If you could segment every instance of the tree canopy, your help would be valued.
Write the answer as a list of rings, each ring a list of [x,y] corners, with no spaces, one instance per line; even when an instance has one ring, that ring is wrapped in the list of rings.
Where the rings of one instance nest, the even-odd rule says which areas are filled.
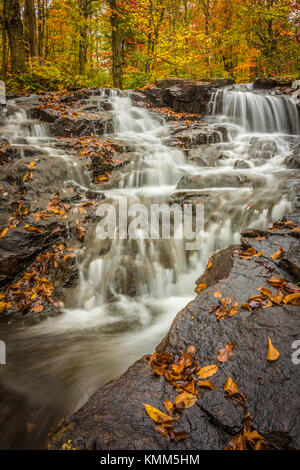
[[[82,86],[112,86],[128,88],[138,87],[154,80],[169,76],[196,79],[231,77],[239,81],[249,80],[258,75],[299,77],[297,66],[299,54],[299,23],[300,3],[294,0],[86,0],[1,0],[2,21],[1,48],[1,76],[12,90],[23,89],[27,90],[52,89]]]

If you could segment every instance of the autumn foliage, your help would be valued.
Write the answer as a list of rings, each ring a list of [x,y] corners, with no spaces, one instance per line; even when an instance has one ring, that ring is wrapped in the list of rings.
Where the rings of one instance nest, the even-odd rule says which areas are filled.
[[[196,2],[184,0],[22,0],[2,0],[3,20],[1,75],[12,89],[22,88],[29,90],[51,88],[64,88],[72,86],[112,86],[134,88],[167,76],[198,78],[232,77],[240,81],[249,80],[255,76],[262,75],[297,77],[297,58],[299,54],[299,2],[292,0],[204,0]]]

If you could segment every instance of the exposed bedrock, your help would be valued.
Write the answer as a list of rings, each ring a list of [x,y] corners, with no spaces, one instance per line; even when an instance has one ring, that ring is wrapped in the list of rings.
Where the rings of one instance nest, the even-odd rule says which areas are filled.
[[[208,103],[212,92],[221,87],[234,84],[234,80],[230,79],[200,80],[192,80],[184,79],[170,78],[168,79],[160,80],[155,83],[155,86],[144,91],[148,99],[153,103],[159,106],[167,106],[177,112],[182,112],[202,114],[206,112]]]
[[[212,380],[216,390],[200,392],[196,405],[184,411],[174,427],[188,433],[188,438],[177,443],[167,440],[155,430],[154,424],[145,411],[143,402],[164,411],[164,400],[173,400],[177,393],[164,377],[156,377],[144,357],[136,362],[117,380],[108,383],[92,396],[84,406],[71,416],[61,421],[49,434],[47,444],[49,449],[62,449],[64,442],[78,449],[99,449],[104,450],[123,449],[174,449],[179,450],[198,449],[220,449],[227,445],[231,437],[243,429],[244,413],[231,399],[225,396],[223,387],[229,375],[238,385],[239,391],[247,395],[247,410],[253,417],[252,426],[267,439],[270,445],[278,449],[300,449],[299,391],[299,366],[291,361],[293,342],[299,338],[299,307],[287,303],[267,308],[256,308],[250,312],[240,307],[247,302],[249,297],[259,293],[261,285],[276,291],[267,281],[274,275],[293,283],[299,282],[299,231],[292,232],[288,225],[274,230],[248,230],[242,234],[241,245],[232,246],[215,254],[212,258],[212,266],[195,282],[208,284],[206,288],[176,316],[168,334],[157,348],[158,352],[168,351],[175,354],[191,345],[195,346],[200,366],[219,364],[219,370]],[[222,296],[237,300],[239,307],[238,314],[217,323],[214,313],[208,311],[218,302],[214,295],[217,290]],[[228,362],[218,364],[217,351],[227,343],[234,343],[234,355]],[[265,252],[260,256],[246,260],[239,258],[237,251],[252,247],[258,252]],[[279,359],[273,363],[267,361],[268,337],[280,353]],[[283,254],[281,259],[272,260],[270,256],[282,246]],[[288,217],[299,226],[300,214]]]

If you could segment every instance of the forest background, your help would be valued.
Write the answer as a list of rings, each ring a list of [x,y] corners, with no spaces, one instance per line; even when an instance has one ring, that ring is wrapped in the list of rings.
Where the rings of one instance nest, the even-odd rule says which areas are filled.
[[[59,90],[68,88],[113,86],[120,88],[138,88],[150,82],[167,77],[179,77],[193,79],[204,79],[226,77],[234,78],[238,82],[244,82],[258,76],[299,78],[299,43],[300,5],[298,1],[283,0],[58,0],[1,0],[1,49],[0,78],[5,81],[9,92]]]

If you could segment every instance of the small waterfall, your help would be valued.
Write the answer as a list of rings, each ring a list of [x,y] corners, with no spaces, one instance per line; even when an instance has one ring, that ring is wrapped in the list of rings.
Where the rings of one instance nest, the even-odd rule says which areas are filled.
[[[294,100],[288,97],[280,97],[269,94],[261,94],[248,91],[243,91],[236,89],[223,89],[216,92],[213,96],[211,102],[211,114],[214,115],[220,114],[225,116],[233,122],[245,130],[250,132],[271,133],[277,133],[298,135],[300,133],[299,112]]]

